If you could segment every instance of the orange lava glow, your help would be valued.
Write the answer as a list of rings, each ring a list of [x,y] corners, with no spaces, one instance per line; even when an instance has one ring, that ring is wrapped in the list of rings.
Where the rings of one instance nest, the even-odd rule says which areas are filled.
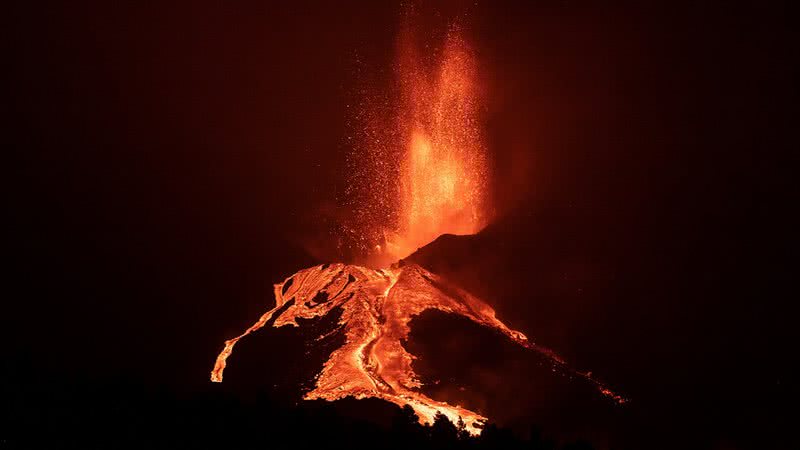
[[[423,66],[410,37],[401,38],[399,68],[402,93],[402,111],[399,118],[400,135],[407,146],[400,170],[399,222],[394,245],[387,250],[395,260],[405,257],[442,234],[474,234],[485,225],[486,162],[479,118],[478,90],[475,79],[476,64],[470,48],[455,28],[447,36],[439,65],[431,73]]]
[[[366,254],[363,265],[328,264],[302,270],[273,287],[276,305],[241,335],[226,342],[211,373],[211,381],[222,382],[225,366],[237,341],[274,320],[273,327],[298,326],[297,318],[310,319],[341,311],[337,331],[344,333],[345,343],[331,354],[316,379],[315,388],[306,394],[305,399],[378,398],[414,409],[422,423],[431,423],[438,411],[455,423],[462,419],[470,433],[478,435],[486,418],[477,412],[430,398],[419,391],[421,384],[411,365],[415,358],[401,344],[408,337],[411,318],[431,309],[461,315],[543,355],[560,373],[586,379],[603,394],[622,404],[625,400],[586,374],[574,371],[555,353],[532,342],[522,333],[508,328],[486,303],[419,266],[395,263],[443,234],[471,234],[479,231],[487,224],[488,167],[480,123],[480,105],[474,54],[456,27],[449,31],[440,50],[425,46],[426,54],[421,53],[409,27],[398,40],[397,95],[391,106],[373,114],[368,106],[362,109],[369,125],[364,127],[353,153],[351,210],[354,222],[341,230],[352,235]]]
[[[375,94],[378,99],[363,105],[361,124],[351,158],[354,163],[349,189],[359,193],[349,198],[352,213],[362,219],[350,229],[366,254],[364,263],[372,267],[384,267],[407,256],[443,234],[474,234],[486,225],[490,215],[487,206],[489,187],[488,166],[481,123],[481,103],[475,55],[457,26],[451,27],[440,46],[417,42],[413,27],[405,26],[397,42],[397,58],[394,66],[395,84],[388,105],[382,103],[387,97]]]
[[[346,342],[332,353],[317,377],[315,388],[305,395],[305,399],[322,399],[331,401],[351,396],[358,399],[376,397],[402,406],[410,405],[423,423],[431,423],[438,411],[455,423],[461,418],[471,434],[479,434],[486,417],[462,407],[431,399],[418,391],[421,384],[412,367],[415,357],[406,351],[401,342],[409,336],[411,319],[424,311],[432,309],[460,315],[503,334],[515,342],[538,352],[547,358],[553,366],[567,374],[580,376],[598,387],[600,392],[620,402],[625,400],[586,374],[573,371],[553,352],[530,341],[523,333],[510,329],[495,316],[495,311],[486,303],[417,265],[395,266],[388,269],[372,269],[353,265],[331,264],[304,269],[273,287],[277,304],[241,335],[226,342],[211,373],[211,381],[221,382],[226,363],[235,345],[240,339],[261,328],[272,318],[274,328],[287,325],[298,326],[297,318],[308,319],[322,317],[341,307],[338,330],[345,334]],[[277,317],[273,317],[282,307],[286,307]]]

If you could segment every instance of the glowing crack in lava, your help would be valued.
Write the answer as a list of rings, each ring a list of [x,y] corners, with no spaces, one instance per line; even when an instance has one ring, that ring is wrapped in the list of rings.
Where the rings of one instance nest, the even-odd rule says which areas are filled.
[[[408,337],[410,320],[424,311],[433,309],[460,315],[499,332],[521,345],[541,353],[557,368],[566,373],[583,377],[605,394],[620,402],[625,401],[586,374],[573,371],[554,352],[530,342],[523,333],[510,329],[495,317],[495,312],[488,304],[417,265],[394,266],[387,269],[375,269],[343,264],[325,264],[300,271],[273,287],[277,304],[241,335],[226,342],[211,374],[211,381],[222,382],[226,361],[238,340],[261,328],[272,318],[274,328],[288,325],[299,326],[297,318],[309,319],[322,317],[339,308],[342,312],[338,326],[347,336],[344,345],[332,353],[317,378],[316,387],[305,395],[305,399],[322,399],[331,401],[350,396],[360,399],[371,397],[380,398],[400,406],[411,405],[423,423],[430,423],[439,411],[455,423],[461,418],[471,433],[478,434],[486,418],[472,411],[432,399],[417,391],[421,384],[412,367],[413,356],[400,343]]]
[[[405,30],[398,41],[398,97],[389,113],[393,121],[380,114],[367,114],[374,123],[365,127],[363,148],[359,152],[353,172],[353,225],[347,228],[361,243],[369,267],[389,267],[380,269],[341,264],[322,265],[299,271],[274,287],[276,305],[240,336],[226,341],[211,374],[211,381],[222,382],[226,362],[238,340],[273,321],[273,326],[298,325],[297,319],[321,318],[334,311],[341,312],[337,329],[345,334],[345,343],[331,354],[317,377],[315,388],[306,394],[305,399],[378,398],[403,406],[410,405],[423,423],[430,423],[439,411],[455,423],[461,418],[471,433],[478,434],[486,418],[475,412],[429,398],[420,392],[421,383],[411,366],[414,358],[401,344],[410,333],[409,322],[425,310],[438,310],[459,315],[497,331],[517,343],[538,352],[563,374],[585,378],[604,394],[621,403],[625,400],[586,374],[572,370],[554,352],[530,342],[523,333],[511,329],[496,318],[494,310],[484,302],[417,265],[392,264],[443,234],[473,234],[486,225],[487,166],[479,121],[479,105],[473,54],[455,27],[447,33],[441,52],[432,52],[435,62],[429,65],[417,51],[410,28]]]

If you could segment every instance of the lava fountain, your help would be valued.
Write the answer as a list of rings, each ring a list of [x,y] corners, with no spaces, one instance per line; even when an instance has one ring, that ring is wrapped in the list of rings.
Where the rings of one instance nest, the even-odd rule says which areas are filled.
[[[444,234],[468,235],[478,232],[488,223],[489,170],[481,124],[481,91],[477,78],[478,67],[475,54],[456,25],[451,27],[439,47],[418,40],[414,28],[407,23],[400,33],[396,45],[396,58],[393,68],[395,78],[389,95],[380,94],[366,95],[367,99],[359,105],[353,151],[350,156],[351,176],[347,189],[348,217],[353,220],[344,230],[360,247],[364,264],[373,267],[385,267],[405,257]]]
[[[480,108],[475,59],[457,27],[450,29],[435,64],[424,64],[409,27],[400,35],[396,68],[399,90],[393,121],[381,121],[396,127],[380,132],[381,140],[374,131],[367,134],[369,145],[361,155],[353,184],[367,193],[367,203],[362,202],[360,211],[369,217],[357,231],[365,236],[381,235],[380,242],[370,244],[370,267],[329,263],[300,271],[274,286],[275,305],[241,335],[226,341],[211,373],[211,381],[222,382],[225,366],[237,341],[272,321],[273,327],[298,326],[297,318],[310,319],[341,311],[336,332],[344,333],[345,344],[333,351],[317,377],[315,387],[304,399],[378,398],[414,409],[422,423],[431,423],[438,411],[455,423],[461,418],[471,434],[479,434],[486,417],[476,412],[427,397],[419,391],[421,383],[412,366],[414,358],[401,344],[409,336],[411,319],[429,309],[461,315],[506,336],[513,341],[544,356],[556,370],[569,376],[578,376],[595,385],[601,393],[621,403],[625,400],[587,374],[571,370],[557,354],[530,341],[524,334],[506,327],[488,304],[418,265],[404,265],[401,259],[445,233],[470,234],[478,232],[486,223],[487,165],[479,117]]]
[[[442,234],[474,234],[486,224],[487,164],[481,130],[479,93],[475,79],[476,65],[472,51],[455,27],[447,36],[439,63],[431,70],[423,65],[413,42],[413,33],[406,31],[400,39],[398,69],[401,92],[401,112],[398,116],[398,133],[406,147],[400,168],[399,187],[399,219],[393,241],[388,242],[387,254],[397,259],[405,257]]]

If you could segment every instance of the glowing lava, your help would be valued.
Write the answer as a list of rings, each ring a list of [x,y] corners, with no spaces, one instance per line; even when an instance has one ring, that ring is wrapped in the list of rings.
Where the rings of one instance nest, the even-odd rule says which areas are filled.
[[[365,127],[353,169],[352,200],[353,223],[343,231],[354,234],[369,266],[384,267],[401,259],[443,234],[470,234],[478,232],[488,221],[486,202],[488,173],[479,116],[480,108],[474,55],[456,28],[450,29],[442,49],[421,55],[409,27],[398,40],[398,97],[387,115],[365,113],[371,124]],[[221,382],[227,359],[238,340],[274,320],[273,326],[298,325],[297,318],[310,319],[341,311],[337,329],[345,334],[345,343],[331,354],[316,379],[316,386],[304,398],[334,400],[350,396],[360,399],[374,397],[414,409],[423,423],[430,423],[438,411],[455,423],[461,418],[471,434],[478,434],[486,418],[475,412],[429,398],[417,390],[422,385],[412,367],[413,356],[401,345],[410,332],[409,321],[426,310],[433,309],[464,316],[479,324],[498,331],[515,342],[543,354],[554,367],[567,375],[584,377],[605,395],[619,402],[625,401],[588,375],[570,370],[558,355],[529,341],[523,333],[512,330],[496,318],[494,310],[488,304],[414,264],[380,269],[341,264],[327,264],[299,271],[274,287],[276,305],[240,336],[227,341],[211,373],[211,381]]]
[[[401,166],[399,216],[396,246],[389,249],[396,259],[403,258],[443,234],[474,234],[485,225],[486,161],[480,125],[478,92],[475,80],[476,65],[472,52],[457,30],[453,29],[448,35],[442,53],[441,63],[431,73],[422,65],[409,36],[401,39],[399,71],[401,79],[403,112],[399,118],[399,128],[407,149]]]
[[[477,81],[477,66],[474,53],[456,26],[450,28],[441,47],[423,45],[414,39],[417,34],[409,23],[405,25],[397,42],[396,81],[390,106],[373,99],[362,105],[360,129],[352,157],[352,175],[348,193],[351,210],[356,219],[350,230],[368,255],[364,262],[371,267],[384,267],[407,256],[443,234],[475,234],[487,224],[489,217],[487,202],[489,187],[488,165],[482,132],[480,91]]]
[[[274,328],[288,325],[299,326],[297,318],[309,319],[322,317],[339,308],[342,312],[338,326],[345,334],[346,342],[331,354],[317,378],[315,388],[305,395],[305,399],[323,399],[331,401],[350,396],[360,399],[371,397],[380,398],[401,406],[410,405],[418,415],[421,423],[431,423],[436,413],[441,412],[455,424],[461,417],[471,434],[479,434],[485,417],[475,412],[429,398],[416,390],[421,384],[412,367],[413,356],[400,343],[408,337],[410,320],[426,310],[433,309],[463,316],[479,324],[496,330],[518,343],[542,354],[557,368],[566,373],[580,376],[592,383],[604,394],[620,402],[625,401],[586,374],[573,371],[554,353],[529,341],[523,333],[510,329],[495,317],[495,311],[485,302],[450,284],[440,277],[416,265],[377,270],[353,265],[332,264],[318,266],[303,270],[273,287],[277,304],[241,335],[226,342],[211,374],[211,381],[222,382],[226,361],[238,340],[262,327],[272,318]]]

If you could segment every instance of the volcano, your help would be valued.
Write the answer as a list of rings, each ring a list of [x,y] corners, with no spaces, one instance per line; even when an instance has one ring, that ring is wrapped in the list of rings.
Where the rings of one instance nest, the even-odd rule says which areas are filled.
[[[226,341],[211,373],[211,381],[221,382],[228,358],[239,340],[265,326],[300,326],[304,320],[338,317],[337,327],[317,339],[337,333],[344,334],[343,344],[332,352],[316,377],[314,388],[305,394],[304,399],[378,398],[415,411],[421,423],[432,423],[437,414],[442,414],[454,423],[463,423],[468,433],[479,434],[487,418],[478,412],[432,398],[421,391],[422,383],[412,364],[415,358],[404,345],[411,330],[410,321],[425,311],[434,310],[459,316],[499,333],[511,341],[542,356],[555,372],[583,379],[620,404],[626,400],[586,373],[571,369],[562,357],[499,320],[490,304],[421,265],[403,262],[421,247],[446,234],[471,235],[479,232],[488,224],[492,209],[487,206],[489,172],[481,124],[481,90],[477,80],[478,63],[459,25],[450,26],[439,49],[419,40],[412,24],[413,10],[398,38],[397,77],[392,106],[366,101],[360,116],[364,122],[351,159],[354,163],[350,188],[351,223],[344,227],[361,247],[364,264],[324,264],[302,270],[274,286],[275,305],[241,335]]]

